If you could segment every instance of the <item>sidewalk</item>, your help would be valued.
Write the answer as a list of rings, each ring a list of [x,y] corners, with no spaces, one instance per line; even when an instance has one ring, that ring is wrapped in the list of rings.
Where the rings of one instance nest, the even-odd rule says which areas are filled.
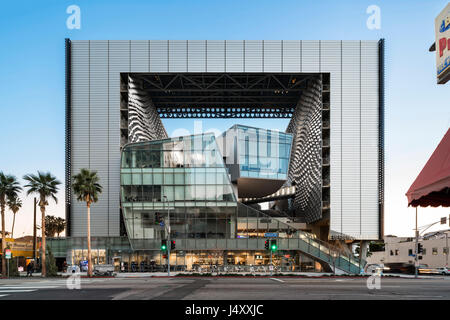
[[[273,277],[282,276],[319,278],[320,277],[362,277],[359,275],[334,275],[333,273],[301,272],[288,272],[276,273],[271,276],[270,273],[254,272],[256,273],[244,272],[238,273],[230,272],[225,276],[223,275],[226,273],[213,273],[212,277],[231,277],[235,276],[240,277],[244,276],[249,277],[255,276],[256,277],[262,276],[267,277]],[[115,273],[115,278],[140,278],[163,277],[168,277],[167,272],[126,272],[120,273]],[[171,277],[180,276],[192,277],[195,273],[195,278],[200,276],[198,272],[176,272],[171,272]],[[384,273],[382,277],[395,277],[413,279],[415,275],[391,273]],[[442,279],[450,280],[450,276],[428,275],[418,275],[419,279]],[[65,277],[71,276],[71,273],[58,272],[58,276]],[[41,273],[33,273],[32,277],[27,278],[41,278]],[[87,277],[87,271],[79,273],[81,277]],[[26,272],[19,272],[21,277],[26,278]],[[367,277],[371,274],[365,274],[361,276]],[[212,275],[208,274],[209,278]]]

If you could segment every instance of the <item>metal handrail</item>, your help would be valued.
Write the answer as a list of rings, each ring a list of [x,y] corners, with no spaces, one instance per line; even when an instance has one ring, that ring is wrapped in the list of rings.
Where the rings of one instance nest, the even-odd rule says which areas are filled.
[[[364,260],[361,260],[357,259],[346,251],[336,246],[330,244],[313,236],[309,233],[298,229],[293,226],[289,225],[289,224],[279,220],[279,218],[271,216],[261,211],[242,204],[240,204],[252,210],[256,210],[264,216],[271,219],[277,220],[281,224],[293,229],[297,230],[298,238],[304,241],[303,237],[308,238],[308,252],[310,252],[310,247],[311,245],[318,248],[320,253],[324,251],[319,249],[322,246],[328,249],[328,256],[331,260],[330,251],[335,251],[333,252],[339,253],[339,258],[341,258],[348,261],[348,263],[359,267],[360,263],[362,265],[366,264]],[[317,246],[316,246],[310,242],[317,243]]]

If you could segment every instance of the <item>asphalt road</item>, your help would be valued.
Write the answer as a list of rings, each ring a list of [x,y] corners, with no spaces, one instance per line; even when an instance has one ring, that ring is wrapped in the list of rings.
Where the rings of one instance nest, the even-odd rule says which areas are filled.
[[[381,289],[367,289],[367,278],[294,278],[288,277],[266,278],[220,278],[216,277],[188,278],[175,277],[171,278],[147,278],[110,278],[80,279],[79,289],[68,289],[66,279],[44,279],[40,278],[10,279],[0,279],[0,300],[173,300],[304,300],[321,300],[386,299],[390,300],[415,299],[450,300],[450,277],[437,277],[426,279],[393,278],[385,277],[381,278]],[[76,287],[73,282],[69,287]]]

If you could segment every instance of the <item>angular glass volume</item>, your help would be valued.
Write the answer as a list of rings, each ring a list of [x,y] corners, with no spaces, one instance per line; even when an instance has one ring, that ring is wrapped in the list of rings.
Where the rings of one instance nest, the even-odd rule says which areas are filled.
[[[275,192],[280,188],[287,178],[290,154],[292,145],[293,137],[291,134],[284,133],[277,131],[251,127],[240,125],[235,125],[225,132],[218,140],[218,144],[225,158],[226,165],[230,172],[232,182],[238,184],[239,198],[252,197],[261,197]]]
[[[129,239],[157,239],[164,238],[164,230],[158,223],[158,216],[166,217],[169,208],[171,216],[171,237],[178,238],[234,237],[231,227],[236,225],[230,221],[236,217],[236,199],[224,163],[213,134],[203,134],[130,144],[123,148],[121,163],[121,198],[123,215]]]

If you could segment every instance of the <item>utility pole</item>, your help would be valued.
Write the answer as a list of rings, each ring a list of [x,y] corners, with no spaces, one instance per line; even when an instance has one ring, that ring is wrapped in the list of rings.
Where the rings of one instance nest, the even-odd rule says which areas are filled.
[[[449,231],[445,232],[446,238],[446,266],[448,269],[448,259],[449,253],[448,238],[448,232]]]
[[[418,223],[418,219],[417,206],[416,209],[416,231],[415,248],[415,278],[419,277],[418,276],[418,242],[419,236]]]

